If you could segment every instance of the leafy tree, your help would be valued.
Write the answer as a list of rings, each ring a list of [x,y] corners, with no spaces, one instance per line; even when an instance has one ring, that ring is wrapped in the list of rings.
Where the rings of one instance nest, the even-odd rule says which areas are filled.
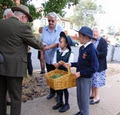
[[[113,35],[115,34],[115,27],[113,26],[108,26],[107,30],[108,28],[108,34]]]
[[[0,19],[2,19],[4,10],[7,8],[11,8],[9,7],[13,6],[14,2],[13,4],[13,1],[9,0],[0,0]]]
[[[41,11],[37,12],[35,7],[34,6],[34,5],[27,4],[29,5],[26,6],[28,6],[30,10],[30,14],[32,15],[34,21],[34,19],[37,19],[41,17],[41,12],[39,12]]]
[[[42,4],[44,9],[44,13],[45,15],[49,12],[53,11],[61,15],[62,16],[63,16],[67,13],[66,12],[62,10],[66,7],[70,8],[72,6],[77,4],[79,0],[48,0],[48,1],[43,4]],[[33,19],[37,19],[37,18],[41,17],[41,12],[38,12],[34,6],[35,5],[31,5],[30,2],[33,0],[20,0],[20,3],[23,4],[24,4],[28,6],[30,10],[30,13],[33,17]],[[2,18],[3,13],[6,8],[9,8],[13,6],[14,4],[15,6],[16,0],[0,0],[0,12],[1,10],[0,14],[0,18]]]
[[[40,17],[41,16],[41,12],[37,12],[35,7],[33,6],[35,5],[30,5],[30,1],[32,0],[20,0],[20,3],[23,4],[27,5],[28,6],[30,10],[30,14],[32,15],[33,19],[36,19]],[[7,8],[11,8],[14,4],[15,6],[15,0],[14,1],[10,0],[0,0],[0,19],[2,19],[4,10]]]
[[[85,25],[83,26],[87,25],[85,26],[90,26],[90,27],[96,24],[93,14],[91,14],[86,12],[92,10],[93,11],[97,11],[97,5],[93,2],[91,1],[93,0],[80,0],[76,7],[74,11],[74,14],[71,18],[72,21],[76,23],[76,25],[82,26]]]
[[[55,12],[61,15],[62,16],[63,16],[67,13],[64,11],[63,10],[64,8],[68,6],[69,9],[71,6],[72,5],[76,5],[77,4],[79,0],[50,0],[46,2],[42,4],[42,5],[44,9],[44,14],[47,15],[47,13],[51,12]]]
[[[37,9],[33,6],[35,5],[31,5],[30,2],[33,0],[20,0],[20,3],[25,5],[29,7],[30,11],[31,16],[32,14],[33,20],[35,19],[39,19],[37,18],[41,17],[41,12],[38,11],[37,13]]]

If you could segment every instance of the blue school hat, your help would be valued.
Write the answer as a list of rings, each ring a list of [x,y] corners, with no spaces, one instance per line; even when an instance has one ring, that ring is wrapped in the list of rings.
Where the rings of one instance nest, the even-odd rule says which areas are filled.
[[[71,47],[72,45],[72,41],[69,37],[68,38],[64,32],[61,32],[60,35],[60,37],[64,37],[66,40],[68,44],[68,47],[67,47],[70,51],[71,49],[70,45]]]
[[[82,26],[84,27],[80,27],[82,28],[78,31],[77,32],[81,33],[88,36],[89,38],[94,39],[96,38],[93,37],[93,33],[92,29],[86,26]]]

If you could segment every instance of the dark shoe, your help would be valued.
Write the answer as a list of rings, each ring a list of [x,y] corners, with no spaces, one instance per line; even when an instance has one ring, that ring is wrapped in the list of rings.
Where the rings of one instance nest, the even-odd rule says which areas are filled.
[[[40,74],[45,74],[45,71],[41,71]]]
[[[34,76],[32,75],[34,74],[29,74],[30,77]]]
[[[50,93],[47,97],[47,99],[50,99],[54,97],[55,95],[56,94],[52,94]]]
[[[90,105],[98,104],[100,101],[100,99],[96,101],[95,102],[93,98],[91,101],[90,99]]]
[[[63,103],[57,103],[56,105],[51,108],[55,110],[56,110],[63,106]]]
[[[82,115],[82,113],[80,111],[78,112],[72,115]]]
[[[11,105],[11,102],[7,101],[6,103],[8,106]]]
[[[59,112],[65,112],[70,109],[69,103],[68,105],[66,105],[62,106],[59,110]]]
[[[92,96],[91,95],[89,99],[93,99],[95,97]]]

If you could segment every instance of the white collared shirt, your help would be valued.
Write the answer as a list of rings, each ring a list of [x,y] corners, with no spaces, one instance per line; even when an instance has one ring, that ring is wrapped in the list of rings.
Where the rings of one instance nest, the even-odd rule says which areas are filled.
[[[69,63],[74,62],[74,54],[71,52],[68,62]],[[60,52],[60,54],[61,52],[63,57],[68,51],[69,53],[69,49],[67,47],[67,49],[63,51],[64,50],[59,49]],[[56,51],[53,59],[53,64],[56,63],[57,63],[56,56],[57,56],[57,52]],[[62,53],[62,52],[63,52],[64,53]]]
[[[85,49],[90,43],[91,45],[92,41],[90,41],[83,45],[84,47]]]

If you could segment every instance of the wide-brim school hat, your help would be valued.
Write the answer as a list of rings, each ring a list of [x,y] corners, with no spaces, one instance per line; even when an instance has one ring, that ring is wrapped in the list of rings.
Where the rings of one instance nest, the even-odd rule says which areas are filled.
[[[60,35],[60,37],[64,37],[66,40],[68,44],[68,49],[72,50],[71,49],[70,45],[71,47],[72,45],[72,41],[69,37],[68,38],[64,32],[61,32]]]
[[[25,14],[28,18],[29,22],[32,22],[33,20],[33,19],[29,12],[29,8],[27,6],[23,5],[18,5],[20,6],[14,6],[11,8],[13,12],[15,11],[19,11]]]
[[[80,27],[82,28],[78,31],[77,32],[81,33],[88,36],[89,38],[94,39],[96,38],[93,37],[93,33],[92,29],[86,26],[82,26],[84,27]]]

